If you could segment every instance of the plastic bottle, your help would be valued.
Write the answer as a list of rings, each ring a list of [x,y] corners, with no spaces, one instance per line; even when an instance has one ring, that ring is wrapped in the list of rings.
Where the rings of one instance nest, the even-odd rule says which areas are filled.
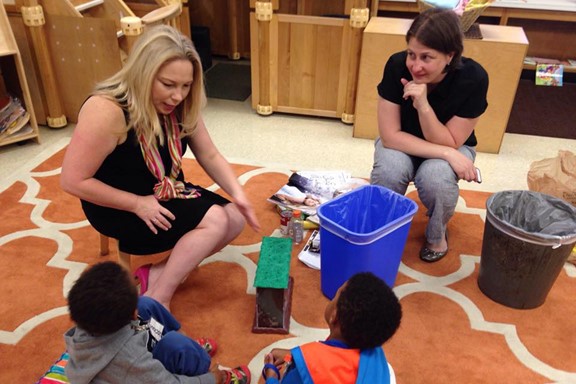
[[[302,242],[303,238],[303,224],[301,216],[301,210],[294,210],[290,223],[291,237],[294,243],[294,244],[298,244]]]
[[[287,209],[281,212],[280,229],[282,235],[286,237],[291,236],[290,233],[290,221],[292,217],[292,211]]]

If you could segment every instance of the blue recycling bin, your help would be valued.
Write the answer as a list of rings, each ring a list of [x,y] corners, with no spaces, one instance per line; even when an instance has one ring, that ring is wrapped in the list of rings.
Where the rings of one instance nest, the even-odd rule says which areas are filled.
[[[371,272],[383,279],[390,287],[394,286],[412,219],[418,208],[415,202],[382,186],[367,185],[355,189],[319,206],[317,212],[320,219],[321,281],[321,288],[324,295],[332,299],[340,286],[357,272]]]

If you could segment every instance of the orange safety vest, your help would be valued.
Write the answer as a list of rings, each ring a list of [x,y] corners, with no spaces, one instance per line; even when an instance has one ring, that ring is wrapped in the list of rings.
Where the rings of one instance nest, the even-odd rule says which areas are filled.
[[[313,383],[355,383],[358,371],[360,356],[360,350],[356,349],[348,349],[331,346],[317,342],[302,345],[300,348],[304,359],[304,364]],[[300,367],[304,368],[300,362],[296,362],[296,367],[298,367],[302,378],[303,376]]]
[[[376,384],[389,383],[390,379],[388,365],[381,347],[365,350],[351,349],[334,346],[318,342],[312,342],[291,350],[291,356],[302,382],[306,384],[332,384],[336,383],[343,384],[365,383]]]

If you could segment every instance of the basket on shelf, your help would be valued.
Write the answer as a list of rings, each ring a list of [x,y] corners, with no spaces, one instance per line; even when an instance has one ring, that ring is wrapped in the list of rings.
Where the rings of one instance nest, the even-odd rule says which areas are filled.
[[[461,16],[460,15],[461,28],[463,32],[467,32],[474,23],[485,9],[491,4],[493,0],[478,0],[474,1],[470,1],[466,6]],[[417,0],[418,7],[420,12],[422,12],[430,8],[434,8],[435,5],[429,3],[424,0]]]

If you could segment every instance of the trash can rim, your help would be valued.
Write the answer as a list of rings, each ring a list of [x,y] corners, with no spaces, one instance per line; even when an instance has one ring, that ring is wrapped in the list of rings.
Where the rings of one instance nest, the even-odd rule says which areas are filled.
[[[576,209],[567,202],[554,196],[534,191],[520,190],[508,190],[497,192],[491,195],[486,202],[486,218],[494,226],[501,231],[519,240],[539,245],[551,246],[555,249],[565,244],[571,244],[576,242],[576,233],[569,236],[563,236],[531,232],[510,223],[502,219],[494,214],[491,205],[496,197],[508,194],[519,194],[540,195],[544,196],[548,199],[556,201],[575,211]]]
[[[372,243],[380,239],[411,221],[418,209],[418,205],[414,201],[387,188],[377,185],[370,185],[362,186],[347,192],[319,206],[317,210],[317,214],[320,219],[320,226],[331,233],[355,245],[363,245]],[[322,211],[324,206],[326,207],[335,202],[346,197],[351,194],[356,193],[366,188],[382,190],[398,196],[404,198],[408,205],[410,206],[409,211],[402,216],[390,222],[386,225],[371,232],[363,233],[351,231],[345,228],[331,219],[327,218]]]

